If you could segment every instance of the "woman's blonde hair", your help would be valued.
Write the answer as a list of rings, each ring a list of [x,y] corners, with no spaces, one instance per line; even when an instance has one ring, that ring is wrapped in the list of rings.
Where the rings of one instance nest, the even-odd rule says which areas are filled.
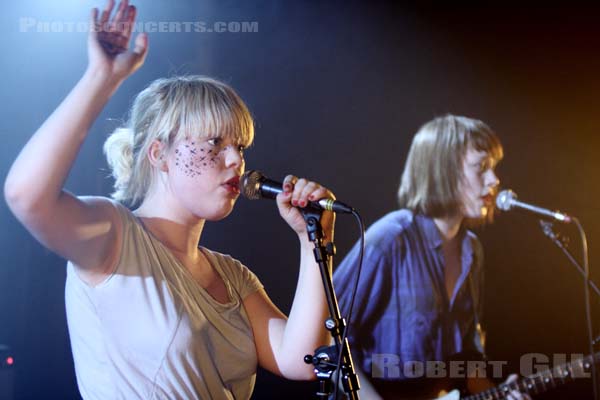
[[[459,185],[463,176],[463,160],[469,148],[487,153],[496,163],[503,158],[503,148],[496,134],[483,121],[448,114],[434,119],[423,125],[415,135],[407,158],[398,193],[399,204],[401,208],[407,208],[416,213],[423,214],[433,218],[438,218],[454,215],[460,211],[462,203]]]
[[[208,77],[191,75],[159,79],[153,82],[135,97],[128,121],[125,126],[117,129],[109,136],[104,145],[104,151],[113,176],[115,180],[112,198],[133,205],[144,199],[152,182],[153,170],[147,155],[153,141],[158,140],[166,146],[165,150],[177,141],[186,138],[199,138],[216,136],[230,138],[247,147],[252,143],[254,135],[254,124],[253,119],[246,105],[231,87],[222,82]]]

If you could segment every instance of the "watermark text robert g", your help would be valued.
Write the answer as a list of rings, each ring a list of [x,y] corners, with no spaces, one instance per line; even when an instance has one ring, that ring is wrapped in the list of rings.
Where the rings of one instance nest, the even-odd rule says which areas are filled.
[[[457,360],[447,361],[410,361],[402,360],[397,354],[373,354],[371,376],[375,378],[391,379],[396,378],[462,378],[473,377],[484,378],[488,377],[499,379],[507,375],[504,368],[508,363],[507,361],[491,360],[480,361],[476,360],[462,361]],[[521,356],[519,362],[519,373],[523,376],[532,376],[537,375],[546,377],[551,376],[555,378],[590,378],[591,360],[582,354],[553,354],[551,358],[546,355],[538,353],[528,353]]]

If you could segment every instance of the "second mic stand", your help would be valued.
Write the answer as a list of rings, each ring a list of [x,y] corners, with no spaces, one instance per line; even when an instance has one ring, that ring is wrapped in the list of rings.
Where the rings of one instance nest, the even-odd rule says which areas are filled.
[[[332,241],[327,246],[323,246],[323,231],[320,222],[322,211],[310,206],[299,210],[306,221],[309,240],[313,242],[315,246],[313,250],[315,260],[319,266],[329,310],[329,317],[324,323],[334,340],[335,345],[329,346],[323,346],[315,350],[314,355],[306,355],[304,359],[305,363],[314,365],[316,375],[319,381],[319,390],[316,398],[327,399],[332,392],[332,376],[338,377],[334,373],[338,364],[338,354],[341,354],[341,373],[344,390],[350,400],[358,399],[359,382],[353,366],[349,345],[346,338],[342,344],[343,334],[346,328],[346,322],[342,319],[334,289],[329,268],[329,258],[335,254],[335,247]]]
[[[542,220],[539,221],[544,234],[554,242],[556,246],[560,248],[575,267],[576,267],[583,277],[585,282],[584,291],[586,316],[589,344],[590,357],[592,358],[591,365],[593,396],[595,400],[599,400],[598,393],[599,395],[596,369],[597,357],[595,353],[594,346],[600,340],[600,336],[594,338],[591,314],[591,308],[589,294],[589,288],[592,287],[597,295],[600,295],[600,291],[593,281],[590,279],[588,258],[587,241],[585,233],[577,218],[571,218],[578,229],[581,236],[583,251],[583,260],[584,264],[583,269],[567,248],[566,240],[561,235],[554,232],[552,223]]]
[[[554,232],[552,222],[540,220],[540,225],[544,234],[554,242],[556,246],[560,248],[571,262],[577,269],[584,279],[586,279],[590,288],[600,297],[600,290],[594,282],[587,277],[584,269],[574,257],[570,251],[567,247],[567,240],[561,234]],[[600,337],[596,339],[597,342],[600,338]]]

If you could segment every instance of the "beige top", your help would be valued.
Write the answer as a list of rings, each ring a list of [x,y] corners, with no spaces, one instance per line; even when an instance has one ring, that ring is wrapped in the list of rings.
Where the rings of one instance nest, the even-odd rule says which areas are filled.
[[[114,272],[101,284],[91,287],[80,279],[73,264],[69,261],[65,293],[68,324],[79,390],[84,399],[249,399],[253,390],[257,363],[257,356],[251,326],[241,300],[263,287],[257,277],[237,260],[225,255],[200,248],[226,284],[230,301],[225,304],[217,302],[208,292],[195,282],[187,269],[154,237],[146,231],[138,219],[126,208],[116,204],[123,222],[123,242],[121,255]]]

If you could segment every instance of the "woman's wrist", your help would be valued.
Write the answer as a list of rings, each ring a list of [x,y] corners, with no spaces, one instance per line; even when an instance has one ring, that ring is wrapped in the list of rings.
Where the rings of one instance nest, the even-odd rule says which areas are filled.
[[[124,80],[124,78],[118,78],[109,72],[106,71],[101,68],[96,67],[89,64],[83,76],[83,80],[90,84],[94,87],[108,91],[111,95],[119,87]]]

